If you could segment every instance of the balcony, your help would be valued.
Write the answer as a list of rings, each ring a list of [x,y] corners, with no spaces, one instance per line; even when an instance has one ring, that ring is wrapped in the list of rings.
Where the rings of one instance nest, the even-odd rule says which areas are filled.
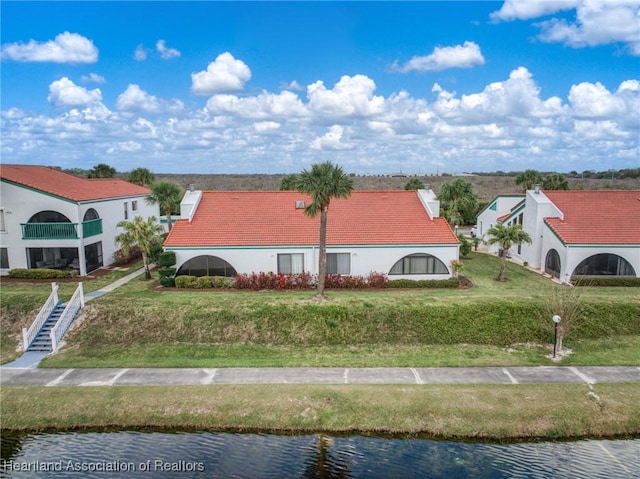
[[[83,238],[97,235],[102,233],[102,219],[96,219],[80,223],[69,223],[65,222],[45,223],[29,223],[21,224],[22,230],[22,239],[27,240],[60,240],[79,239],[78,232],[78,226],[81,225],[82,229]]]

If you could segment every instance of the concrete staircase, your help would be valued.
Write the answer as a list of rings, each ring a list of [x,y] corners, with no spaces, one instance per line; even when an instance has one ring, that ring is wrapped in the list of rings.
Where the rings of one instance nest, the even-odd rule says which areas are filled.
[[[50,333],[53,328],[56,324],[65,308],[65,304],[61,302],[58,302],[51,313],[44,323],[33,341],[26,350],[28,352],[51,352],[53,351]]]

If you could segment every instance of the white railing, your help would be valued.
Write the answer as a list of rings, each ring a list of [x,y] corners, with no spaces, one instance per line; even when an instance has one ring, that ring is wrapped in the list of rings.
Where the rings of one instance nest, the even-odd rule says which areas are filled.
[[[34,340],[40,330],[43,326],[45,322],[49,317],[56,306],[59,302],[58,293],[58,285],[54,281],[51,285],[52,287],[52,291],[49,297],[44,304],[29,329],[23,327],[23,347],[25,352]]]
[[[84,303],[83,286],[80,282],[76,290],[69,301],[68,301],[64,310],[56,324],[50,332],[52,351],[55,351],[62,338],[68,329],[78,313],[84,306],[85,302]]]

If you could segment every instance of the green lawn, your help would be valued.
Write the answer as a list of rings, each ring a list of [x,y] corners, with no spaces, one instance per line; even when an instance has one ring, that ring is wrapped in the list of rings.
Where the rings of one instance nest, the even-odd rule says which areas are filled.
[[[329,301],[318,303],[310,291],[244,292],[214,290],[154,291],[148,282],[137,279],[107,295],[92,301],[86,308],[82,325],[67,336],[67,347],[43,361],[44,367],[84,367],[185,366],[204,367],[244,366],[498,366],[552,364],[546,357],[553,337],[548,301],[562,287],[514,262],[507,265],[507,282],[495,282],[499,267],[498,257],[474,252],[464,262],[463,273],[475,283],[471,289],[451,289],[329,291]],[[623,365],[640,364],[640,296],[635,288],[575,288],[588,312],[588,318],[564,343],[575,352],[561,363]],[[33,308],[38,294],[46,298],[48,285],[33,287],[8,283],[3,285],[3,315],[12,310]],[[85,290],[99,289],[87,281]]]

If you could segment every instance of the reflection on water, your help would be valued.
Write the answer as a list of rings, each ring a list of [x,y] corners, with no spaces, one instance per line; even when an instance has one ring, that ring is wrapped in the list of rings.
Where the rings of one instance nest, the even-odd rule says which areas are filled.
[[[19,436],[3,434],[0,477],[15,478],[49,477],[54,478],[92,477],[103,478],[316,478],[590,478],[640,478],[640,440],[583,441],[551,443],[495,444],[462,443],[415,439],[395,439],[361,436],[331,437],[324,435],[285,436],[264,434],[125,432],[36,434]]]

